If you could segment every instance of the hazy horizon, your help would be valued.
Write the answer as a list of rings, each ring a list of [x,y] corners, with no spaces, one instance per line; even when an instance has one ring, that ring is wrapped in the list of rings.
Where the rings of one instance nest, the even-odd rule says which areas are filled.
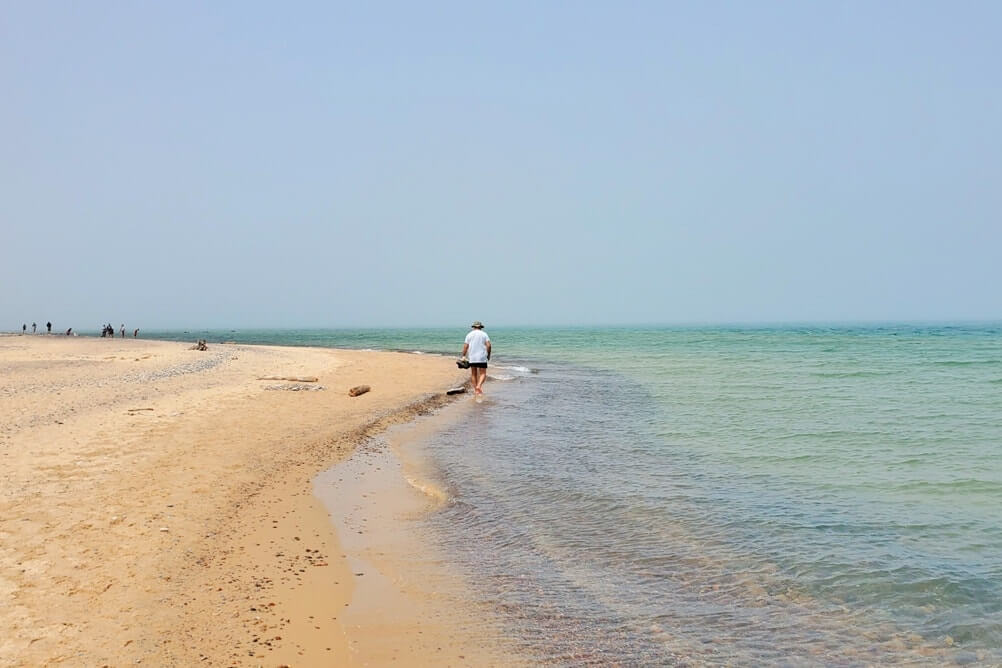
[[[659,329],[742,328],[755,329],[811,327],[824,328],[885,327],[908,326],[923,327],[953,326],[962,327],[1002,326],[1002,318],[983,318],[949,319],[926,318],[922,319],[878,320],[766,320],[623,322],[498,322],[492,325],[485,322],[485,329],[599,329],[606,328]],[[210,325],[194,324],[139,327],[139,337],[156,333],[250,331],[295,331],[362,330],[453,329],[462,332],[470,327],[465,321],[441,324],[400,324],[396,323],[344,325],[260,325],[254,324],[232,325],[226,324]],[[101,324],[91,326],[73,327],[73,331],[82,335],[100,335]],[[4,329],[0,328],[0,332],[20,333],[20,323],[16,328]],[[126,338],[131,338],[134,326],[126,325]],[[53,325],[53,333],[64,336],[65,328],[58,330]],[[38,332],[45,332],[45,324],[39,321]],[[115,323],[115,336],[120,338],[119,323]],[[31,322],[27,322],[29,336],[31,332]]]
[[[995,3],[678,3],[470,6],[456,4],[331,6],[322,3],[158,6],[100,2],[81,7],[42,1],[0,8],[0,118],[6,140],[0,158],[0,223],[5,248],[0,266],[0,331],[52,320],[55,330],[93,331],[105,320],[132,329],[458,326],[471,322],[562,325],[987,321],[1002,319],[1002,187],[1002,5]]]

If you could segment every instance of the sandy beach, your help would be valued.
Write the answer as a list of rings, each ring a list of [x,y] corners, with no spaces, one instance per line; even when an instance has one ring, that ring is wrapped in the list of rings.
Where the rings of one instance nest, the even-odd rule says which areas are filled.
[[[171,342],[38,335],[0,337],[0,594],[0,665],[359,665],[371,662],[363,647],[379,647],[377,663],[399,659],[408,664],[482,663],[468,653],[474,640],[452,632],[447,622],[407,619],[406,604],[395,599],[399,637],[390,629],[343,624],[341,612],[351,605],[357,586],[326,509],[311,489],[315,476],[345,458],[368,437],[449,402],[443,391],[467,379],[449,360],[432,356],[323,349],[213,344],[204,352]],[[371,392],[349,398],[349,387],[371,385]]]

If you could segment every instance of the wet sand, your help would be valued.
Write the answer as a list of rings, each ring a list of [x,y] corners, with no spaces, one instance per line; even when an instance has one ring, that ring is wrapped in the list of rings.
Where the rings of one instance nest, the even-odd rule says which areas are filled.
[[[362,445],[353,456],[316,477],[315,492],[328,509],[355,582],[355,596],[341,617],[352,653],[367,657],[371,665],[477,665],[508,666],[525,665],[518,649],[506,640],[494,604],[470,593],[475,589],[467,579],[480,574],[457,572],[453,559],[430,539],[429,528],[422,520],[449,503],[449,495],[420,450],[424,440],[432,438],[447,424],[463,419],[470,406],[469,397],[432,415],[390,428],[385,434]]]
[[[467,380],[449,359],[407,354],[223,344],[198,352],[181,343],[40,335],[0,337],[0,597],[0,665],[318,665],[494,663],[487,651],[477,656],[476,637],[453,633],[448,616],[425,621],[428,599],[412,607],[398,585],[385,590],[393,605],[380,604],[378,586],[359,599],[359,579],[333,528],[329,511],[313,493],[313,480],[376,434],[448,403],[443,390]],[[357,614],[346,625],[344,612],[359,613],[367,608],[393,610],[394,616]],[[264,376],[317,378],[316,382],[257,380]],[[348,388],[367,383],[373,391],[351,399]]]

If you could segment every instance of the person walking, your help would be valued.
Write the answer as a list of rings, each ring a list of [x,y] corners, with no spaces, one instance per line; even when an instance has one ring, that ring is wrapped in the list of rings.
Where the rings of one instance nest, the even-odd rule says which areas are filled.
[[[36,332],[36,324],[34,321],[32,324],[32,333],[35,334]]]
[[[483,331],[484,327],[483,323],[478,320],[473,322],[471,326],[472,329],[465,338],[462,354],[470,363],[471,379],[476,397],[483,394],[483,384],[486,379],[488,363],[491,355],[491,342],[487,333]]]
[[[47,327],[47,331],[50,335],[51,333],[52,324],[50,320],[46,325]]]

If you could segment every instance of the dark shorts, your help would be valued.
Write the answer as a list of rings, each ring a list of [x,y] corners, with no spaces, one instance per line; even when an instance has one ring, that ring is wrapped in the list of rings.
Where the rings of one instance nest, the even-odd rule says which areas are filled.
[[[471,368],[481,368],[486,369],[489,365],[485,362],[481,363],[475,362],[471,362],[470,365]]]

